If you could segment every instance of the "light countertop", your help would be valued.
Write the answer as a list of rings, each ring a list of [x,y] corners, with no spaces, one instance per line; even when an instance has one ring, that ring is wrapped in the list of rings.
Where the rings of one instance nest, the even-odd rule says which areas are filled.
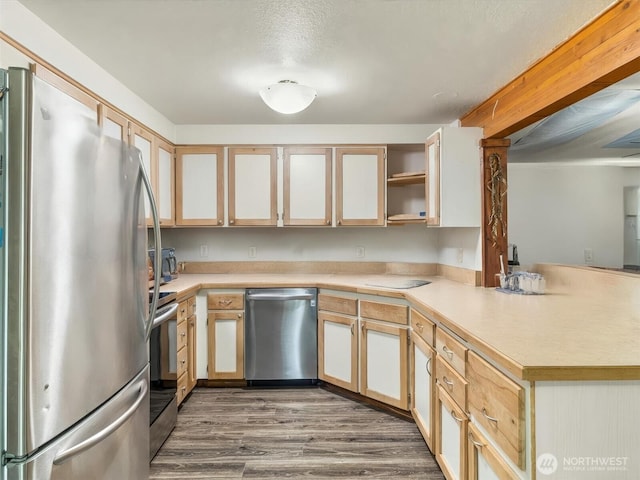
[[[569,289],[561,282],[549,282],[546,295],[518,295],[501,293],[492,288],[475,287],[462,284],[440,277],[404,277],[397,275],[266,274],[184,274],[161,288],[167,291],[177,291],[179,298],[195,293],[202,288],[241,288],[283,286],[307,286],[406,299],[413,307],[429,315],[468,342],[472,348],[485,354],[518,378],[531,381],[554,380],[623,380],[640,379],[640,282],[636,295],[629,298],[629,290],[608,288],[600,292],[587,289],[582,293],[577,289]],[[396,281],[416,278],[430,280],[432,284],[408,289],[394,289],[370,286],[390,281]]]

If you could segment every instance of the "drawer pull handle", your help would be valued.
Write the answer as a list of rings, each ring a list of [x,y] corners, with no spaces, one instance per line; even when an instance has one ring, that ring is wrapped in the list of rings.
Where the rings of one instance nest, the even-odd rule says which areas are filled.
[[[431,360],[431,356],[427,361],[425,366],[426,368],[427,373],[431,376],[430,365],[432,358]]]
[[[448,349],[446,345],[445,344],[442,348],[443,352],[450,358],[448,359],[453,359],[453,354],[454,352],[449,349]]]
[[[181,362],[183,365],[187,362],[185,360],[181,360]]]
[[[443,376],[442,378],[444,383],[448,386],[451,391],[453,388],[453,382],[449,380],[448,380],[446,376]]]
[[[354,333],[354,326],[352,323],[350,327],[351,334],[353,337]]]
[[[454,411],[452,409],[451,411],[451,415],[455,421],[461,424],[463,422],[463,418],[460,418],[456,416]]]
[[[474,438],[472,433],[470,432],[469,431],[468,436],[469,440],[471,441],[473,445],[481,449],[482,448],[485,446],[483,443],[477,442]]]
[[[219,300],[219,302],[220,305],[224,305],[226,306],[231,305],[232,301],[231,299],[223,299]]]
[[[422,324],[418,322],[417,324],[416,322],[416,325],[417,329],[421,332],[423,332],[423,328]]]
[[[498,423],[498,419],[494,417],[489,416],[485,408],[483,408],[482,411],[483,416],[488,420],[492,422]]]

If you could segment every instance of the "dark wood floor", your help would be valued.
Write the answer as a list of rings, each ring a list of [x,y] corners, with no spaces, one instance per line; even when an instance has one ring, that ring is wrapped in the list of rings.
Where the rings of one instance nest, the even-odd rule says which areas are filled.
[[[303,477],[307,479],[336,478],[445,479],[426,446],[415,424],[337,395],[322,388],[311,387],[283,389],[197,388],[180,410],[176,427],[151,464],[150,479],[209,479],[266,478],[275,479]]]

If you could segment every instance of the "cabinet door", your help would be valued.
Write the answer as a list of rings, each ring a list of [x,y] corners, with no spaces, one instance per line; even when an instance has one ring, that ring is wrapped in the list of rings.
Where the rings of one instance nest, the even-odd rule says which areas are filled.
[[[161,226],[174,226],[174,220],[174,147],[170,144],[158,138],[154,138],[154,144],[155,160],[153,164],[157,165],[157,197],[159,218]]]
[[[223,167],[224,155],[222,147],[177,147],[176,152],[176,225],[189,226],[207,226],[222,225],[224,221],[224,208]]]
[[[385,151],[383,147],[374,147],[370,148],[336,148],[336,217],[338,225],[384,225],[385,173]]]
[[[196,315],[191,315],[187,320],[187,356],[188,360],[187,377],[187,391],[190,392],[195,386],[197,382],[197,375],[196,371],[197,363],[197,357],[196,353],[197,349],[196,320]]]
[[[60,76],[42,65],[37,63],[33,63],[30,68],[32,73],[42,80],[55,87],[90,109],[94,112],[94,118],[98,124],[100,121],[99,108],[99,104],[98,100],[80,88],[78,83],[70,83],[74,80]]]
[[[435,453],[436,459],[445,476],[449,480],[462,480],[466,479],[467,458],[466,454],[467,438],[467,427],[468,419],[466,415],[444,390],[438,385],[436,400],[436,429]]]
[[[208,313],[208,379],[244,379],[244,313],[237,311],[218,311]]]
[[[229,226],[240,225],[260,225],[277,226],[277,152],[276,148],[229,148],[229,189],[228,198]]]
[[[153,135],[138,125],[131,123],[131,135],[130,140],[131,144],[138,148],[141,153],[143,166],[148,176],[152,186],[152,190],[157,204],[157,193],[158,189],[157,172],[157,167],[154,163],[153,146]],[[144,196],[145,216],[147,220],[147,225],[152,225],[152,220],[150,204],[149,200],[146,194]]]
[[[412,341],[411,352],[411,409],[412,415],[430,450],[434,450],[432,433],[433,425],[434,388],[433,363],[435,352],[418,334],[412,332],[411,337]]]
[[[517,480],[520,478],[507,464],[497,451],[478,430],[473,423],[468,423],[468,476],[469,480]]]
[[[101,103],[99,111],[100,118],[99,122],[105,135],[121,140],[128,144],[129,133],[128,132],[129,122],[127,118],[105,105]]]
[[[327,382],[358,393],[357,335],[355,333],[357,318],[323,312],[318,312],[318,369],[319,378]]]
[[[361,320],[361,376],[361,394],[408,411],[408,397],[407,374],[408,352],[407,346],[408,340],[408,332],[406,327],[391,325]]]
[[[331,202],[332,150],[328,148],[319,148],[287,147],[284,150],[284,225],[331,225]]]
[[[440,144],[440,131],[433,134],[426,142],[425,146],[426,164],[426,179],[425,186],[426,190],[425,194],[426,202],[426,221],[428,225],[440,225]]]

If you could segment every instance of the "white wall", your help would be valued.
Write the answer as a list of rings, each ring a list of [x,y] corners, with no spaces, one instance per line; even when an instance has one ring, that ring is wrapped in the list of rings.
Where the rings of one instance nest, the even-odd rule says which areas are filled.
[[[315,125],[300,124],[296,125],[176,125],[176,144],[303,144],[307,143],[336,145],[341,144],[349,144],[424,143],[430,134],[436,130],[442,125],[434,124],[402,125]]]
[[[398,227],[289,228],[240,228],[162,229],[162,246],[175,247],[179,261],[350,261],[383,262],[442,263],[480,271],[479,240],[479,229],[446,229],[428,228],[423,225],[409,225]],[[207,245],[208,257],[200,257],[200,245]],[[362,259],[356,256],[356,247],[364,247],[365,255]],[[256,247],[256,259],[249,259],[249,247]],[[458,248],[463,249],[463,263],[458,262]]]
[[[508,226],[509,242],[517,244],[520,263],[526,265],[541,262],[586,265],[584,249],[593,249],[593,265],[620,268],[623,264],[623,186],[640,185],[640,167],[594,166],[573,166],[546,164],[508,164]]]
[[[277,228],[273,227],[257,228],[167,229],[162,230],[162,241],[164,246],[176,247],[178,259],[186,261],[249,261],[248,250],[250,246],[256,247],[257,253],[255,261],[386,261],[434,263],[438,261],[437,240],[437,230],[416,226],[387,228],[376,227],[306,228]],[[200,256],[200,245],[208,245],[209,256],[205,258]],[[356,258],[356,249],[359,245],[365,248],[365,258]]]

